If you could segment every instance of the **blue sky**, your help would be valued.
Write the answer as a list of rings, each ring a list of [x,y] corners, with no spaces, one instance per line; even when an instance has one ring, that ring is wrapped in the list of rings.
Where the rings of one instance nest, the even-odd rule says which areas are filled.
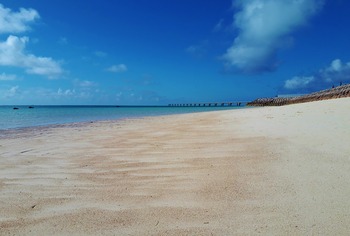
[[[11,104],[47,104],[140,105],[199,102],[244,101],[281,94],[306,93],[344,83],[350,83],[350,2],[345,0],[229,0],[211,1],[189,0],[167,1],[151,0],[85,1],[50,0],[0,1],[0,105]]]

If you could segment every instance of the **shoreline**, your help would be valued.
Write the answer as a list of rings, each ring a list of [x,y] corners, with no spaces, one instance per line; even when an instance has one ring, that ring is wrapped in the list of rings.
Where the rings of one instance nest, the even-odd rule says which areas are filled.
[[[179,235],[190,234],[203,235],[261,234],[265,235],[278,234],[311,234],[344,235],[350,231],[349,203],[350,165],[349,159],[350,123],[349,117],[350,98],[338,99],[279,107],[270,107],[195,113],[128,119],[122,121],[98,122],[36,130],[23,135],[19,131],[14,137],[0,138],[0,213],[0,229],[4,234],[27,235],[97,235]]]
[[[146,106],[126,106],[122,107],[106,106],[73,106],[85,109],[91,108],[95,109],[106,108],[110,108],[116,111],[120,109],[125,111],[118,113],[114,113],[108,114],[102,117],[87,118],[85,117],[72,118],[74,121],[52,121],[52,117],[50,121],[40,121],[36,125],[25,123],[28,125],[26,126],[22,124],[19,126],[12,127],[8,125],[6,126],[10,128],[0,128],[0,134],[7,131],[16,130],[47,127],[52,127],[64,125],[72,125],[82,123],[100,122],[104,122],[128,119],[136,119],[148,117],[154,117],[172,115],[183,114],[198,113],[215,111],[228,110],[242,109],[246,109],[249,107],[188,107],[184,107]],[[128,113],[123,109],[134,109],[136,108],[138,109],[136,113]],[[57,107],[55,106],[43,106],[44,109],[51,109]],[[57,106],[59,108],[65,108],[70,106]],[[154,108],[158,110],[150,110],[146,112],[143,111]],[[45,118],[46,114],[39,114]],[[162,112],[162,110],[168,110],[168,112]],[[30,117],[30,119],[34,119],[36,117]],[[5,116],[10,114],[1,114]],[[24,122],[20,120],[16,122]],[[10,108],[9,111],[13,111]]]
[[[126,118],[111,120],[105,120],[89,121],[75,122],[58,124],[38,125],[36,126],[20,127],[4,129],[0,129],[0,139],[12,138],[16,136],[26,135],[24,136],[26,136],[34,134],[39,134],[45,131],[49,131],[53,129],[66,128],[80,128],[89,127],[89,125],[96,123],[113,123],[122,122],[123,120],[134,119],[143,119],[143,117],[139,117],[141,118]]]

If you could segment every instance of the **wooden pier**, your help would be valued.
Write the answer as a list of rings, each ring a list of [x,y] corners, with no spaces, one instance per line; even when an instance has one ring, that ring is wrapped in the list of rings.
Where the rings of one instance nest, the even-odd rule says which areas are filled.
[[[174,107],[216,107],[220,106],[223,107],[240,106],[245,106],[243,105],[247,102],[209,102],[205,103],[186,103],[170,104],[167,106]]]

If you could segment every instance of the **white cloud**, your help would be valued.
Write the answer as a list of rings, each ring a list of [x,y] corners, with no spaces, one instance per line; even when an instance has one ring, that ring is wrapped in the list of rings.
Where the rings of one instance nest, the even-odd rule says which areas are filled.
[[[73,81],[75,86],[86,88],[88,88],[93,87],[98,85],[95,82],[87,80],[82,80],[84,81],[77,79],[76,79]]]
[[[186,52],[197,58],[201,58],[204,57],[207,52],[207,50],[209,43],[207,40],[205,40],[196,45],[192,45],[187,48],[186,47]]]
[[[305,76],[301,77],[297,76],[285,81],[284,87],[287,89],[294,89],[313,88],[317,89],[326,87],[330,87],[330,85],[335,85],[342,82],[350,82],[350,62],[344,63],[339,59],[334,59],[330,64],[330,65],[309,76]]]
[[[111,67],[107,68],[107,71],[118,73],[125,72],[128,70],[126,65],[124,64],[121,64],[117,65],[112,65]]]
[[[220,20],[215,26],[213,30],[213,32],[217,32],[222,30],[223,28],[224,19],[220,19]]]
[[[18,76],[11,74],[7,74],[3,73],[1,74],[0,75],[0,81],[11,81],[19,79],[16,77]]]
[[[306,23],[310,16],[316,13],[323,5],[323,0],[310,0],[238,0],[235,6],[240,9],[234,16],[234,26],[238,29],[239,33],[235,39],[233,44],[222,58],[226,60],[228,68],[233,66],[244,72],[253,73],[271,71],[277,67],[276,54],[278,50],[283,44],[283,40],[298,27]]]
[[[350,62],[344,63],[339,59],[334,59],[328,67],[319,71],[318,77],[326,82],[333,83],[350,80]]]
[[[342,63],[340,59],[336,59],[332,61],[331,64],[326,70],[331,72],[334,71],[341,71],[343,66],[342,67]]]
[[[68,39],[65,37],[60,37],[58,41],[59,44],[63,45],[67,45],[68,43]]]
[[[100,51],[95,51],[94,54],[98,57],[106,57],[107,55],[107,53]]]
[[[79,84],[79,86],[84,87],[90,87],[95,86],[95,83],[91,81],[83,80],[85,81],[81,81]]]
[[[24,32],[30,29],[31,28],[27,25],[32,22],[33,22],[40,17],[37,11],[33,9],[30,9],[20,8],[19,12],[14,12],[10,9],[9,8],[5,8],[1,3],[0,5],[0,33],[19,33]]]
[[[60,87],[57,92],[57,95],[62,96],[72,96],[76,94],[74,93],[76,93],[74,89],[72,90],[70,89],[64,90],[63,91]]]
[[[81,101],[92,98],[100,93],[100,89],[93,89],[94,86],[98,85],[94,82],[86,80],[82,81],[81,81],[77,79],[73,81],[75,88],[71,89],[62,89],[60,88],[52,95],[49,96],[54,97],[59,100],[60,99],[64,99],[74,101]]]
[[[11,98],[16,96],[19,89],[19,86],[14,86],[4,92],[4,97],[7,98]]]
[[[55,61],[49,57],[39,57],[25,52],[25,47],[30,38],[26,37],[18,37],[10,35],[5,42],[0,42],[0,66],[11,66],[24,68],[28,74],[34,74],[47,76],[50,78],[54,78],[59,75],[63,73],[63,71],[59,63]]]
[[[288,89],[292,89],[303,88],[307,87],[311,82],[315,80],[316,79],[312,76],[306,77],[300,77],[296,76],[289,80],[286,80],[285,83],[284,87]]]

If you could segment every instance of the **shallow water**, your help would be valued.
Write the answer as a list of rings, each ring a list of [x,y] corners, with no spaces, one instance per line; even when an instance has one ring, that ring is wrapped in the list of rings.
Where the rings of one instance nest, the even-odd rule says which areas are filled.
[[[14,106],[0,106],[0,130],[4,130],[8,129],[40,126],[81,122],[97,121],[102,120],[112,120],[150,116],[154,116],[189,113],[219,110],[238,109],[243,107],[164,107],[134,107],[98,106],[34,106],[34,108],[29,108],[29,106],[15,106],[20,109],[13,110]]]

